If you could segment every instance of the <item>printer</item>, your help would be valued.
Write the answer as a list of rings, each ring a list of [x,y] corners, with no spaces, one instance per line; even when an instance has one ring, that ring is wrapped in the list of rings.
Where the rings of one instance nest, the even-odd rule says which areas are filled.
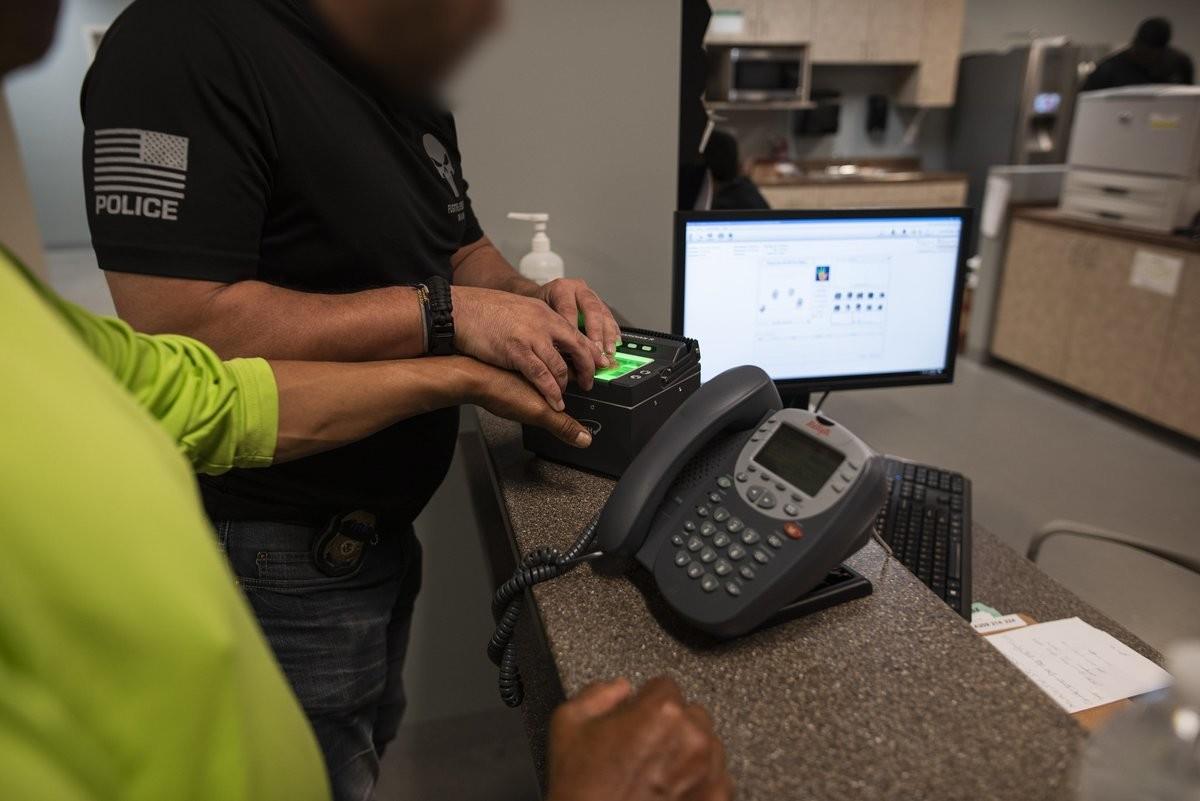
[[[1068,169],[1060,202],[1061,211],[1071,216],[1167,233],[1191,226],[1200,208],[1200,88],[1174,85],[1145,85],[1082,93],[1078,98],[1067,160]]]

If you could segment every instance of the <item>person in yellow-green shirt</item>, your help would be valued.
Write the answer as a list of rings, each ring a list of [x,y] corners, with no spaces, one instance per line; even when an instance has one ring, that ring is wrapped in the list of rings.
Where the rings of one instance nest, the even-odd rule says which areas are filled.
[[[214,474],[237,467],[259,467],[329,449],[430,409],[474,401],[498,414],[547,428],[574,445],[587,446],[587,430],[546,402],[521,376],[460,356],[349,364],[219,359],[206,345],[183,336],[138,334],[120,320],[98,317],[54,296],[0,246],[0,576],[0,798],[68,801],[181,799],[323,801],[329,797],[328,781],[314,736],[218,550],[200,504],[192,470]],[[559,801],[667,799],[721,801],[731,794],[723,753],[705,711],[686,703],[675,684],[660,678],[634,691],[624,679],[593,686],[559,708],[550,735],[548,798]],[[58,7],[56,0],[0,0],[0,76],[41,56],[51,40]]]

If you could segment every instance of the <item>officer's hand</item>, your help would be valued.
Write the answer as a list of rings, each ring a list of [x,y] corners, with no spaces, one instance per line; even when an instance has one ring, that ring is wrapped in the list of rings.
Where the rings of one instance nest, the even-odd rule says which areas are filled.
[[[590,389],[595,370],[609,365],[608,357],[578,329],[573,316],[570,323],[540,299],[502,291],[454,285],[452,297],[456,335],[455,343],[459,351],[495,366],[518,371],[536,387],[555,410],[563,410],[562,391],[568,380],[568,358],[581,388]]]
[[[619,327],[611,311],[583,279],[560,278],[549,282],[538,289],[536,295],[573,325],[577,325],[579,312],[583,312],[586,337],[603,352],[612,356],[620,336]]]
[[[568,444],[580,448],[590,446],[592,439],[589,430],[564,412],[551,410],[544,397],[520,374],[492,366],[476,360],[454,357],[470,375],[470,401],[501,417],[525,424],[533,425],[544,429]]]
[[[726,801],[732,798],[732,782],[726,768],[723,748],[714,734],[710,718],[701,707],[686,702],[676,684],[662,677],[648,681],[635,696],[624,679],[589,687],[559,707],[552,718],[549,743],[548,800],[553,801]]]

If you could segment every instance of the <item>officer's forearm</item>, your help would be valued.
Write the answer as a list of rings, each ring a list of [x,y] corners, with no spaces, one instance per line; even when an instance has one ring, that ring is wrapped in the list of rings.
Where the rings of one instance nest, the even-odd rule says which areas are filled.
[[[260,356],[270,359],[346,362],[404,358],[423,353],[423,324],[415,290],[409,287],[387,287],[343,294],[320,294],[292,290],[257,281],[243,281],[232,284],[108,271],[106,275],[118,314],[140,331],[148,333],[181,333],[203,341],[224,358]]]
[[[391,361],[348,363],[272,361],[279,397],[279,425],[275,459],[277,463],[332,449],[363,438],[402,420],[432,411],[473,401],[478,396],[478,375],[466,357],[451,356]]]
[[[475,243],[465,246],[455,253],[451,260],[453,271],[453,283],[458,285],[500,290],[528,296],[535,294],[539,288],[537,284],[521,275],[509,263],[487,237],[483,237]]]

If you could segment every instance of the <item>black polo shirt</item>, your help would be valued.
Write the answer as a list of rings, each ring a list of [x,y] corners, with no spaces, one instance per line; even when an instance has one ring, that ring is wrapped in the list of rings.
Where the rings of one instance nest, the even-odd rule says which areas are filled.
[[[451,254],[483,236],[466,193],[452,116],[432,102],[401,97],[373,79],[339,48],[302,0],[137,0],[111,25],[83,87],[84,173],[93,243],[101,269],[226,282],[254,279],[302,291],[336,293],[417,282],[435,274],[449,278]],[[456,408],[416,417],[340,450],[261,470],[240,470],[202,482],[207,507],[215,518],[307,519],[359,507],[414,518],[444,477],[452,455],[457,427]]]

